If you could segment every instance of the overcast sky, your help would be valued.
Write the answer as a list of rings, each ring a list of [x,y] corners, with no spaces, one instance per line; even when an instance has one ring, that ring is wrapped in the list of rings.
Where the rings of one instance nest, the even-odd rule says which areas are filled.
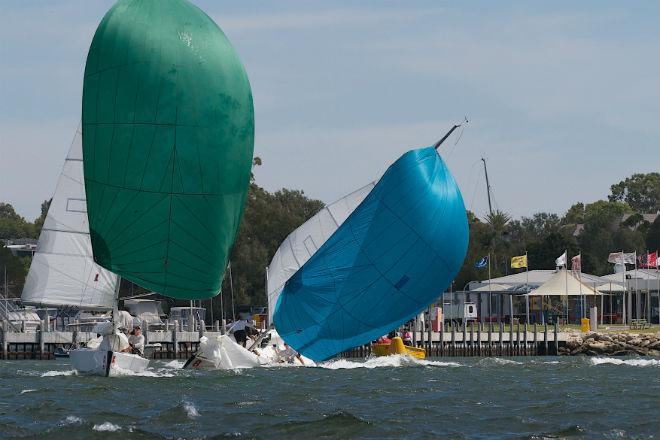
[[[387,166],[408,149],[432,144],[465,115],[471,120],[457,145],[448,141],[441,151],[460,184],[466,206],[482,216],[488,213],[481,157],[487,158],[496,207],[517,217],[541,211],[563,213],[574,201],[588,202],[607,197],[610,185],[636,172],[660,171],[660,5],[657,1],[509,2],[372,1],[348,2],[316,1],[227,1],[195,0],[224,30],[245,64],[253,89],[256,114],[256,154],[264,160],[256,174],[257,182],[271,191],[282,187],[303,189],[309,196],[330,202],[380,176]],[[12,203],[20,214],[31,220],[38,215],[40,202],[52,196],[57,177],[80,118],[82,77],[86,55],[95,28],[113,1],[0,1],[0,200]]]

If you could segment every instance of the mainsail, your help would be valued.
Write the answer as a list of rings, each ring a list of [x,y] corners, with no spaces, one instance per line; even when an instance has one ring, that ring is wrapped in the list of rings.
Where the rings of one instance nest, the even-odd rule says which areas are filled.
[[[274,325],[287,343],[304,355],[316,361],[324,360],[349,348],[369,342],[407,321],[423,310],[441,294],[458,272],[467,253],[468,235],[467,216],[460,191],[443,160],[433,147],[409,151],[390,166],[378,183],[360,204],[325,242],[284,285],[274,310]]]
[[[268,312],[270,322],[272,322],[276,303],[285,284],[334,233],[338,228],[364,199],[375,186],[377,182],[372,182],[328,205],[287,236],[276,252],[267,270]]]
[[[244,69],[234,49],[215,22],[195,6],[183,0],[137,1],[120,0],[106,13],[95,34],[87,57],[83,93],[83,152],[89,223],[95,262],[136,284],[171,297],[193,299],[213,297],[219,293],[224,270],[237,233],[247,194],[253,153],[254,117],[251,89]]]
[[[78,130],[70,147],[41,231],[36,252],[33,257],[21,298],[23,303],[50,306],[70,306],[82,309],[111,309],[115,305],[114,292],[117,276],[94,263],[88,227],[83,173],[81,132]]]

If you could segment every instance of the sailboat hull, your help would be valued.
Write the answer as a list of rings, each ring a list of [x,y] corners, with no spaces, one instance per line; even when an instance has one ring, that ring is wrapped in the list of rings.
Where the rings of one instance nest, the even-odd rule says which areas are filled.
[[[101,350],[78,349],[70,351],[70,358],[73,368],[80,374],[111,377],[136,373],[140,373],[146,370],[149,364],[149,360],[134,354]]]

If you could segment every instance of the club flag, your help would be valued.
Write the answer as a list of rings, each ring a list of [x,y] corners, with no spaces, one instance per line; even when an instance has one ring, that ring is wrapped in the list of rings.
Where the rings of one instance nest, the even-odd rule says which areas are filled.
[[[657,256],[657,250],[656,252],[643,254],[638,257],[638,263],[640,268],[647,269],[657,268],[658,263]]]
[[[571,270],[574,272],[581,272],[581,254],[579,254],[571,258]]]
[[[567,263],[567,254],[565,251],[562,255],[555,260],[555,263],[557,267],[565,267]]]
[[[487,266],[488,262],[488,256],[485,256],[475,263],[474,267],[477,268],[483,268]]]
[[[619,252],[615,253],[610,253],[608,257],[608,262],[616,264],[635,264],[635,253],[626,253]]]
[[[527,266],[527,255],[523,255],[521,256],[515,256],[511,258],[511,268],[526,268]]]

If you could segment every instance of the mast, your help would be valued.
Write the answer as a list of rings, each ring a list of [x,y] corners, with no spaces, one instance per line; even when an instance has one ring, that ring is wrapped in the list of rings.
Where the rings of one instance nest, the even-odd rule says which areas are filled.
[[[469,122],[466,117],[463,122],[461,124],[457,124],[452,127],[439,141],[434,144],[433,148],[438,149],[444,142],[456,129],[460,127],[464,124]]]
[[[490,187],[488,175],[487,170],[486,160],[483,158],[480,160],[482,160],[484,167],[485,176],[487,189],[487,194],[489,210],[490,215],[494,214],[493,213],[492,209],[491,196],[491,187]]]

